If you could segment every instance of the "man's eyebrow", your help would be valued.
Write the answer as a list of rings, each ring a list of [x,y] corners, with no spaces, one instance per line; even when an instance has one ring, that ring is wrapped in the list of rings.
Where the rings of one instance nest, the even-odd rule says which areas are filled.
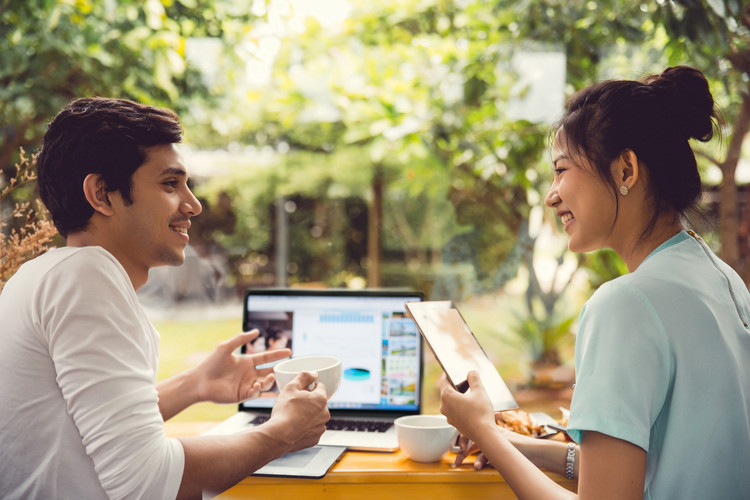
[[[185,176],[188,174],[187,173],[184,169],[176,167],[167,167],[159,174],[162,175],[172,175]]]

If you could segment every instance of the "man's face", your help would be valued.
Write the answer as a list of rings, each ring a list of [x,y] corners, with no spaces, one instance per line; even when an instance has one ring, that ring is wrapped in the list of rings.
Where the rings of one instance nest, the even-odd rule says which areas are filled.
[[[131,193],[132,204],[125,204],[119,192],[111,193],[113,206],[116,210],[116,237],[117,257],[125,268],[142,272],[159,265],[181,265],[185,260],[184,250],[189,241],[188,231],[191,217],[200,214],[202,210],[200,203],[187,186],[188,174],[181,155],[173,143],[149,147],[146,161],[133,173]]]

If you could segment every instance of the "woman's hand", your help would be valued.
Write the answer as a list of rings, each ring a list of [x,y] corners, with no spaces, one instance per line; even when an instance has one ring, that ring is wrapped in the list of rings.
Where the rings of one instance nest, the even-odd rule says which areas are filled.
[[[469,384],[469,390],[463,394],[455,390],[445,378],[441,381],[441,406],[440,411],[446,416],[449,423],[458,429],[461,435],[476,443],[481,443],[483,435],[497,427],[495,423],[494,412],[491,402],[482,384],[478,372],[472,371],[467,374],[467,380]]]
[[[484,457],[476,444],[467,437],[463,435],[459,435],[457,444],[459,449],[456,453],[454,464],[456,466],[461,466],[467,457],[479,452],[474,463],[474,468],[477,470],[483,469],[484,465],[489,465],[485,457],[482,462],[478,463],[480,457]]]
[[[468,457],[476,453],[477,455],[473,465],[476,470],[480,470],[486,467],[493,467],[489,460],[474,442],[465,436],[460,435],[458,442],[459,451],[456,453],[455,466],[462,465],[464,460]],[[526,456],[530,447],[539,443],[538,439],[532,437],[520,434],[504,428],[498,425],[498,432],[503,436]]]

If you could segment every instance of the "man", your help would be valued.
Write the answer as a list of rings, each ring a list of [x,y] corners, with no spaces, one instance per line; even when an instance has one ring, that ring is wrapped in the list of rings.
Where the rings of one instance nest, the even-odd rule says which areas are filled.
[[[200,436],[168,440],[162,422],[199,400],[230,403],[256,397],[274,381],[270,369],[256,366],[288,356],[288,349],[245,356],[235,354],[236,348],[254,338],[258,332],[243,333],[219,345],[207,359],[187,372],[156,384],[159,337],[138,303],[136,291],[146,283],[150,267],[182,264],[192,217],[201,213],[201,206],[188,187],[188,174],[176,146],[183,132],[173,112],[120,99],[78,99],[64,108],[50,124],[37,160],[39,192],[67,246],[53,250],[25,264],[6,285],[0,297],[0,462],[0,498],[136,498],[140,499],[195,498],[225,490],[271,460],[289,452],[316,444],[329,417],[323,384],[307,390],[317,376],[303,372],[280,393],[269,422],[247,432],[229,436]]]

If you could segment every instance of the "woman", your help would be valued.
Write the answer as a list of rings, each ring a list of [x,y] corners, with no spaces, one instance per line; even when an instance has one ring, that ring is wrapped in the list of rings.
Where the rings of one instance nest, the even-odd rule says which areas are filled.
[[[543,475],[536,466],[577,477],[579,498],[676,498],[748,498],[750,488],[750,294],[740,277],[716,256],[699,236],[682,225],[701,197],[701,183],[689,138],[707,141],[712,137],[716,115],[708,83],[698,69],[675,67],[640,81],[606,81],[587,88],[570,97],[553,145],[554,180],[544,203],[556,211],[569,237],[569,250],[581,253],[610,247],[624,260],[630,272],[600,287],[581,310],[576,349],[576,382],[569,419],[568,431],[579,446],[520,437],[499,429],[477,373],[469,374],[470,390],[464,395],[443,384],[441,410],[463,435],[475,442],[520,498],[571,498],[577,496]]]

